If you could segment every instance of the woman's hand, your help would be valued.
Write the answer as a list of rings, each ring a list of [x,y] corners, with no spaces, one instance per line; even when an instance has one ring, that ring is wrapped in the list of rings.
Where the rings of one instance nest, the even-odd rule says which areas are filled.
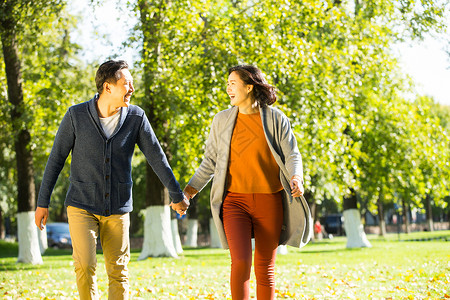
[[[291,191],[291,195],[294,197],[298,197],[302,196],[304,192],[304,188],[302,182],[301,177],[297,175],[294,175],[291,179],[290,183]]]

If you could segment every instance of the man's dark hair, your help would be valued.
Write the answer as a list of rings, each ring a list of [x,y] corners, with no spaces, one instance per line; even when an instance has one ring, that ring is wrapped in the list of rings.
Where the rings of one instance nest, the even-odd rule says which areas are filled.
[[[122,60],[109,60],[100,65],[96,73],[95,81],[96,83],[97,91],[99,95],[103,92],[103,84],[106,82],[116,84],[120,77],[118,72],[122,69],[128,69],[129,67],[126,61]]]
[[[231,74],[232,72],[236,72],[244,83],[249,85],[253,85],[253,96],[260,106],[260,107],[264,107],[271,104],[275,103],[277,99],[276,94],[276,90],[273,86],[269,85],[265,79],[263,74],[260,69],[255,66],[251,65],[240,65],[232,67],[228,70],[228,74]]]

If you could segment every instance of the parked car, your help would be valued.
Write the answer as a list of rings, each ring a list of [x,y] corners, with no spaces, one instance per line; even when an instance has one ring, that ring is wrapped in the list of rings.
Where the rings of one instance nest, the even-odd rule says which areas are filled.
[[[62,249],[63,248],[71,248],[72,246],[68,223],[60,222],[56,222],[54,223],[49,223],[46,225],[47,235],[47,239],[48,247],[58,248]]]
[[[342,214],[331,214],[325,216],[321,218],[321,223],[324,227],[327,234],[341,235],[345,235],[344,222],[344,218]]]

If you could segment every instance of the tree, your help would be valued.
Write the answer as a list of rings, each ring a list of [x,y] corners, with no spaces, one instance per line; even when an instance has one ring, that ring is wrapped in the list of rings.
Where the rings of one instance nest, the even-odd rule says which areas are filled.
[[[0,12],[3,54],[3,59],[8,89],[8,104],[2,101],[1,105],[10,113],[10,125],[1,126],[7,130],[5,134],[12,135],[14,148],[8,146],[3,149],[2,157],[8,160],[15,156],[17,177],[17,200],[19,247],[19,262],[42,263],[38,243],[34,219],[36,180],[42,173],[58,122],[58,117],[65,108],[65,104],[82,93],[87,88],[82,88],[84,81],[77,68],[67,71],[71,66],[69,62],[77,48],[69,40],[69,32],[74,20],[64,13],[64,2],[56,1],[5,1],[0,4]],[[10,173],[2,162],[1,168],[2,172],[1,180],[11,181]],[[16,197],[10,196],[14,190],[9,189],[7,199],[2,199],[2,207]],[[77,93],[69,95],[73,90]]]
[[[414,148],[414,163],[417,169],[415,173],[419,180],[416,187],[416,193],[422,197],[418,196],[413,198],[422,198],[416,202],[424,201],[417,206],[421,207],[425,207],[428,227],[428,231],[433,231],[433,224],[431,208],[432,200],[438,206],[444,207],[447,203],[443,200],[450,193],[450,183],[448,179],[450,174],[450,168],[449,164],[450,158],[450,138],[448,134],[441,124],[445,126],[443,120],[433,113],[433,104],[430,98],[424,97],[419,97],[416,101],[415,112],[417,115],[415,126],[418,129],[412,137],[415,143],[422,146]]]
[[[407,81],[401,76],[395,59],[388,50],[394,42],[408,38],[422,38],[427,32],[442,31],[442,20],[447,2],[435,3],[428,1],[423,1],[420,5],[416,5],[411,1],[405,1],[396,6],[392,1],[382,1],[376,4],[364,1],[355,1],[354,6],[355,23],[353,35],[357,46],[351,66],[355,67],[354,72],[360,84],[355,90],[357,95],[354,102],[357,119],[356,127],[358,131],[352,133],[352,140],[360,144],[361,153],[358,157],[360,172],[360,176],[356,176],[364,196],[370,199],[373,207],[375,203],[378,208],[381,230],[384,234],[384,204],[392,205],[395,200],[394,195],[405,195],[412,186],[407,183],[417,184],[413,175],[415,169],[411,167],[411,149],[410,140],[417,126],[409,126],[411,121],[418,122],[415,118],[408,118],[413,107],[399,97],[402,91],[407,89]],[[405,128],[414,128],[410,132]]]
[[[199,221],[198,223],[197,205],[195,205],[197,203],[198,199],[198,195],[196,195],[191,201],[194,205],[190,207],[188,211],[187,218],[188,216],[187,223],[188,223],[187,228],[187,234],[186,245],[190,247],[196,247],[198,246],[197,241],[198,229]]]
[[[30,143],[31,137],[28,128],[28,124],[24,122],[25,112],[22,82],[23,82],[21,66],[21,62],[19,57],[17,31],[19,29],[21,16],[21,5],[28,9],[30,3],[19,1],[2,1],[0,8],[0,14],[1,38],[7,83],[8,87],[8,100],[12,104],[11,111],[11,116],[12,130],[17,134],[14,141],[16,157],[17,179],[18,226],[19,244],[19,253],[18,262],[34,263],[42,263],[39,247],[37,240],[37,234],[36,230],[33,226],[33,212],[35,205],[35,186],[33,169],[32,154],[30,147]]]
[[[11,216],[8,212],[17,210],[17,205],[15,202],[15,196],[17,193],[17,186],[12,182],[15,182],[15,167],[14,158],[11,152],[11,145],[13,145],[14,135],[10,134],[12,132],[9,112],[11,104],[7,99],[6,91],[3,88],[0,94],[0,171],[0,209],[1,213],[0,222],[0,238],[6,237],[6,234],[11,234],[11,232],[6,232],[12,229],[5,227],[6,220],[10,220]],[[6,82],[4,71],[5,70],[3,60],[0,60],[0,82]]]
[[[137,5],[141,20],[140,31],[142,35],[142,56],[144,96],[141,101],[158,136],[175,173],[182,183],[187,179],[189,172],[194,170],[199,159],[199,151],[203,146],[208,132],[209,124],[219,107],[225,107],[226,103],[219,100],[226,95],[218,86],[223,85],[227,67],[231,64],[226,63],[227,56],[223,53],[225,46],[219,43],[213,23],[214,18],[221,18],[209,11],[220,10],[220,6],[216,7],[209,3],[204,5],[198,1],[152,1],[138,1]],[[146,198],[149,202],[149,209],[163,206],[168,204],[169,198],[162,199],[155,196]],[[161,195],[161,185],[153,191],[151,195]],[[149,181],[159,181],[154,177],[149,177]],[[217,60],[216,57],[223,57],[223,60]]]
[[[147,111],[149,121],[155,129],[157,136],[163,138],[162,145],[165,150],[167,156],[169,149],[165,148],[169,145],[165,141],[164,127],[167,126],[164,116],[164,112],[167,108],[162,107],[160,102],[152,86],[158,87],[158,83],[155,82],[160,64],[161,33],[164,28],[163,23],[167,7],[167,1],[137,1],[140,16],[143,41],[142,59],[143,69],[144,99],[145,105],[142,107]],[[165,256],[178,257],[173,241],[170,219],[170,209],[168,205],[170,201],[167,191],[160,181],[158,177],[147,163],[146,173],[147,177],[146,202],[147,206],[145,219],[144,232],[144,243],[139,259],[144,259],[150,256]]]
[[[407,119],[397,117],[410,109],[400,95],[407,87],[405,79],[399,72],[398,64],[389,49],[392,43],[408,36],[419,38],[426,32],[442,30],[442,16],[445,11],[445,4],[426,1],[417,6],[411,1],[405,1],[397,5],[392,1],[355,1],[352,6],[341,2],[293,1],[281,4],[277,1],[212,1],[154,1],[140,7],[144,74],[145,103],[151,103],[151,113],[156,114],[153,123],[167,150],[172,165],[182,180],[195,169],[201,158],[199,154],[208,132],[212,117],[222,109],[228,107],[224,87],[227,67],[240,63],[256,64],[265,72],[269,81],[279,89],[279,100],[277,104],[290,117],[304,157],[305,184],[311,205],[319,205],[325,196],[340,202],[353,190],[366,200],[370,200],[369,210],[377,202],[392,205],[394,196],[408,176],[407,159],[402,159],[402,151],[384,150],[383,146],[395,146],[404,151],[409,151],[408,137],[402,137]],[[377,159],[381,159],[384,167],[380,170],[375,170]],[[371,158],[371,151],[375,151],[376,157]],[[394,130],[391,135],[383,130]],[[394,112],[383,112],[392,108]]]

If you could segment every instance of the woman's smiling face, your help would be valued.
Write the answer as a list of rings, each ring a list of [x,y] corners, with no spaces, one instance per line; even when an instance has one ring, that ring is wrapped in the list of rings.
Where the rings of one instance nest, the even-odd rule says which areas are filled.
[[[227,93],[229,96],[231,101],[231,105],[238,106],[247,106],[251,105],[252,99],[250,93],[253,86],[245,84],[237,72],[233,72],[228,76],[227,87]]]

